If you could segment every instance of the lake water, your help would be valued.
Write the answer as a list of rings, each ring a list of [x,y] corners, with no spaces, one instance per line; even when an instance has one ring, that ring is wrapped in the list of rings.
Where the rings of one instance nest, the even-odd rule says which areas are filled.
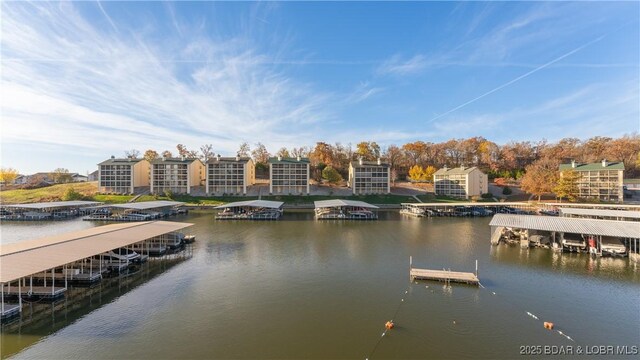
[[[490,246],[489,218],[450,218],[418,219],[401,216],[395,211],[381,211],[379,221],[365,222],[314,221],[312,212],[287,212],[281,221],[267,222],[215,221],[212,212],[194,212],[175,220],[195,223],[187,232],[198,237],[190,253],[166,260],[148,262],[140,271],[125,278],[105,280],[97,288],[73,290],[61,304],[30,304],[23,313],[22,319],[3,326],[1,338],[2,358],[97,358],[158,359],[261,358],[366,359],[445,358],[520,358],[521,346],[552,345],[590,346],[603,345],[640,346],[640,269],[626,259],[593,259],[585,255],[555,253],[547,249],[522,250],[517,246]],[[484,288],[454,284],[448,288],[437,282],[409,283],[409,256],[413,256],[415,267],[474,271],[476,258],[479,263],[479,276]],[[89,222],[73,220],[44,224],[19,223],[2,225],[2,242],[7,243],[95,225]],[[393,318],[397,326],[382,337],[385,322]],[[552,321],[563,334],[544,329],[542,321]]]

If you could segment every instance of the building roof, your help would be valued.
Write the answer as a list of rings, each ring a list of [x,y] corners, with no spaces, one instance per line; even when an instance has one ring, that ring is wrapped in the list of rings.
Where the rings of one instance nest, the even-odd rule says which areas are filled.
[[[360,167],[374,167],[378,166],[383,167],[390,167],[389,163],[383,162],[381,161],[379,165],[377,161],[362,161],[361,165],[359,160],[356,161],[351,161],[351,166],[355,168]]]
[[[603,209],[593,209],[571,208],[563,208],[558,209],[563,214],[574,215],[593,216],[612,217],[621,218],[636,219],[640,219],[640,211],[617,210]]]
[[[481,172],[478,168],[474,166],[475,167],[468,167],[446,168],[442,168],[438,170],[433,174],[435,175],[453,175],[468,174],[475,170],[477,170]]]
[[[58,235],[4,245],[0,245],[0,283],[4,283],[61,266],[76,261],[139,242],[164,234],[182,229],[192,225],[188,223],[161,221],[130,223],[106,225]]]
[[[373,208],[378,208],[377,206],[361,201],[350,200],[338,199],[333,199],[329,200],[314,201],[315,208],[338,207],[350,206],[354,207]]]
[[[640,211],[640,204],[631,204],[609,203],[610,204],[602,203],[571,203],[545,202],[544,205],[549,206],[559,207],[563,207],[592,208],[590,209],[602,208],[616,210],[625,210],[623,209],[632,210],[636,210]]]
[[[239,163],[237,162],[246,163],[252,160],[250,157],[238,157],[240,158],[232,157],[211,157],[207,162],[208,164],[227,163]]]
[[[176,206],[183,205],[185,202],[158,200],[160,201],[156,201],[136,202],[132,203],[114,204],[110,205],[108,207],[129,209],[144,210],[159,208],[172,206]]]
[[[310,162],[309,158],[303,157],[301,157],[299,161],[297,158],[289,157],[279,157],[281,158],[276,157],[272,157],[267,161],[271,164],[284,163],[310,163]]]
[[[106,160],[98,164],[99,165],[125,165],[130,164],[132,165],[137,163],[141,161],[148,161],[143,158],[135,158],[137,159],[129,158],[115,158],[111,158]]]
[[[214,209],[221,209],[233,207],[244,207],[267,208],[271,208],[276,209],[280,208],[284,204],[283,202],[263,200],[251,200],[247,201],[234,202],[229,203],[215,207]]]
[[[31,203],[23,204],[3,205],[3,207],[17,208],[28,209],[38,209],[38,210],[54,208],[74,207],[83,206],[92,206],[101,204],[101,202],[89,201],[56,201],[54,202],[49,202]]]
[[[150,163],[155,164],[171,163],[176,164],[190,164],[196,161],[201,162],[201,160],[197,158],[175,157],[170,157],[172,158],[166,157],[167,158],[161,158],[155,159]]]
[[[559,164],[559,170],[562,171],[566,170],[585,171],[611,170],[625,170],[623,162],[607,162],[605,167],[602,165],[602,161],[597,163],[590,163],[586,164],[576,163],[574,169],[571,163],[567,164]]]
[[[489,225],[525,229],[583,234],[629,238],[640,238],[640,222],[634,221],[626,221],[604,220],[547,216],[527,215],[495,214]]]

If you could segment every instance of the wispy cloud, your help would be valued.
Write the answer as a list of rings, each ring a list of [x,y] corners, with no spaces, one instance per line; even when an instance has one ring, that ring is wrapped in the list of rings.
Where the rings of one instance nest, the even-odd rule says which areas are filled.
[[[423,70],[427,65],[426,58],[422,55],[416,55],[408,59],[404,59],[399,55],[394,55],[389,59],[385,61],[376,69],[379,74],[405,75],[416,74]]]
[[[100,10],[119,34],[106,34],[81,15],[72,3],[53,4],[47,3],[26,4],[14,2],[2,4],[2,98],[3,123],[21,124],[3,128],[2,143],[42,143],[60,145],[72,144],[89,149],[103,148],[106,153],[120,152],[128,148],[173,148],[178,141],[194,149],[204,143],[215,143],[216,151],[233,153],[241,141],[281,144],[296,144],[300,138],[311,134],[310,126],[326,118],[329,95],[314,90],[312,85],[295,80],[265,61],[266,55],[261,53],[245,39],[214,40],[201,33],[185,43],[160,45],[147,39],[146,34],[153,34],[153,28],[138,33],[131,29],[118,28],[100,5]],[[190,58],[198,61],[183,63],[179,62]],[[120,34],[139,33],[134,37]],[[177,22],[173,17],[173,25],[179,30]]]
[[[345,100],[348,103],[358,103],[363,101],[369,98],[374,95],[382,92],[384,88],[378,87],[374,87],[371,83],[367,82],[361,82],[352,93],[347,96]]]

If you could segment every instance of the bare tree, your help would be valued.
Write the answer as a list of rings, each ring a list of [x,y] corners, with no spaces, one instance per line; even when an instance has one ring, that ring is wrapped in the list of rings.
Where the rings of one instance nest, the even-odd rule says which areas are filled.
[[[247,142],[243,142],[240,146],[240,147],[237,154],[241,157],[249,157],[250,152],[250,148],[248,143]]]
[[[135,149],[133,149],[125,151],[125,157],[128,158],[133,159],[137,159],[140,155],[141,154],[139,150]]]
[[[213,149],[213,145],[211,144],[205,144],[200,147],[201,159],[205,162],[212,158],[215,155]]]

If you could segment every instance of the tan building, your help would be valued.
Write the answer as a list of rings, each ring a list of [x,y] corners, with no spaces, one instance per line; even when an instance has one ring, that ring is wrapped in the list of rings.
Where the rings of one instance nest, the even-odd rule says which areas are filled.
[[[597,199],[603,201],[623,202],[623,190],[624,164],[621,162],[610,162],[603,160],[599,163],[580,164],[573,161],[569,164],[561,164],[559,168],[560,172],[567,170],[574,170],[580,174],[580,179],[578,180],[579,198],[590,199]]]
[[[479,196],[488,192],[488,176],[481,171],[476,167],[471,167],[447,168],[445,167],[435,172],[434,177],[434,188],[436,195],[441,195],[459,198],[463,198],[467,199],[473,196]]]
[[[390,193],[390,165],[381,161],[381,159],[374,161],[365,161],[361,160],[351,162],[349,168],[349,185],[352,189],[353,194],[357,195],[364,194],[386,194]]]
[[[102,193],[134,194],[136,188],[149,186],[149,179],[150,163],[146,160],[142,159],[122,158],[117,159],[113,155],[111,158],[98,164],[98,191]]]
[[[183,157],[181,158],[162,158],[154,160],[151,164],[151,193],[160,194],[166,191],[170,191],[175,194],[190,194],[193,187],[202,186],[204,182],[205,174],[205,166],[199,159],[187,158]]]
[[[270,194],[309,194],[310,162],[308,158],[292,158],[274,157],[269,159],[269,164]]]
[[[248,186],[255,184],[255,169],[254,162],[248,157],[222,157],[219,155],[207,161],[206,182],[206,192],[208,195],[239,194],[246,195]]]

